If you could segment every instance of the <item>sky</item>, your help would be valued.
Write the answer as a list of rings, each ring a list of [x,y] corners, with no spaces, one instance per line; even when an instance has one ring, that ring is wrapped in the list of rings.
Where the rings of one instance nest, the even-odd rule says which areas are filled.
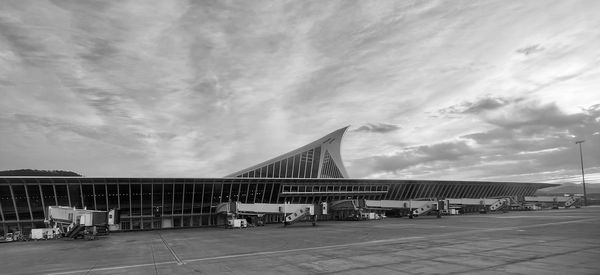
[[[0,2],[0,170],[17,169],[71,170],[90,177],[221,177],[292,150],[350,124],[342,145],[342,158],[351,178],[366,178],[548,182],[581,182],[580,150],[574,141],[585,140],[582,146],[587,183],[600,183],[600,15],[600,1],[560,1],[540,0],[518,1],[183,1],[6,1]]]

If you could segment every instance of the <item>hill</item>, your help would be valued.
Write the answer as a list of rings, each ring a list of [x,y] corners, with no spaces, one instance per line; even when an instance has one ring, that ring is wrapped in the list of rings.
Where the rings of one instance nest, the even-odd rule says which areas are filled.
[[[583,188],[581,184],[569,183],[563,183],[562,185],[555,187],[541,189],[536,192],[536,195],[565,194],[583,194]],[[596,184],[591,184],[587,183],[586,186],[586,192],[589,194],[600,193],[600,185]]]
[[[65,177],[82,177],[82,175],[71,171],[55,170],[46,170],[26,169],[20,169],[16,170],[10,170],[0,171],[0,176],[44,176]]]

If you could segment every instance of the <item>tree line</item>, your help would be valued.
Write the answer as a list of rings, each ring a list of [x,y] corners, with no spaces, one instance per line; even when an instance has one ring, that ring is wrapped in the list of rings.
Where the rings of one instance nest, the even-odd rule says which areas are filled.
[[[71,177],[82,177],[82,175],[71,171],[55,170],[47,170],[27,169],[19,169],[15,170],[10,170],[0,171],[0,176],[50,176]]]

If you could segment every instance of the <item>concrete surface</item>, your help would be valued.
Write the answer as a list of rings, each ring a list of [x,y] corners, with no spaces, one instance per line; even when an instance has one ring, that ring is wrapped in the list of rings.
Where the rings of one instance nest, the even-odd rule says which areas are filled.
[[[315,228],[308,223],[296,224],[286,228],[278,225],[244,229],[210,228],[118,233],[94,241],[74,240],[59,240],[0,244],[0,274],[147,274],[318,274],[332,273],[355,274],[594,274],[600,274],[600,206],[580,209],[567,209],[480,215],[446,216],[441,219],[433,217],[420,217],[412,220],[405,218],[390,218],[381,221],[339,222],[322,222]]]

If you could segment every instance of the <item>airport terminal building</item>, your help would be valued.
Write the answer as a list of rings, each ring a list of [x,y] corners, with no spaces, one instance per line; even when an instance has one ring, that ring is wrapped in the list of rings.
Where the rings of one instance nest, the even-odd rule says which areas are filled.
[[[222,178],[111,178],[67,177],[0,177],[0,234],[16,231],[28,232],[32,228],[47,227],[44,223],[48,206],[58,205],[99,210],[119,209],[119,221],[121,230],[144,230],[181,227],[193,227],[223,225],[224,221],[216,211],[217,205],[227,202],[258,203],[315,203],[357,199],[378,200],[405,200],[437,198],[491,198],[532,196],[537,189],[554,186],[555,184],[507,182],[354,179],[350,178],[343,165],[340,153],[341,140],[347,126],[305,146]],[[282,218],[277,215],[267,215],[267,222],[279,222]],[[329,218],[336,218],[333,212]]]

